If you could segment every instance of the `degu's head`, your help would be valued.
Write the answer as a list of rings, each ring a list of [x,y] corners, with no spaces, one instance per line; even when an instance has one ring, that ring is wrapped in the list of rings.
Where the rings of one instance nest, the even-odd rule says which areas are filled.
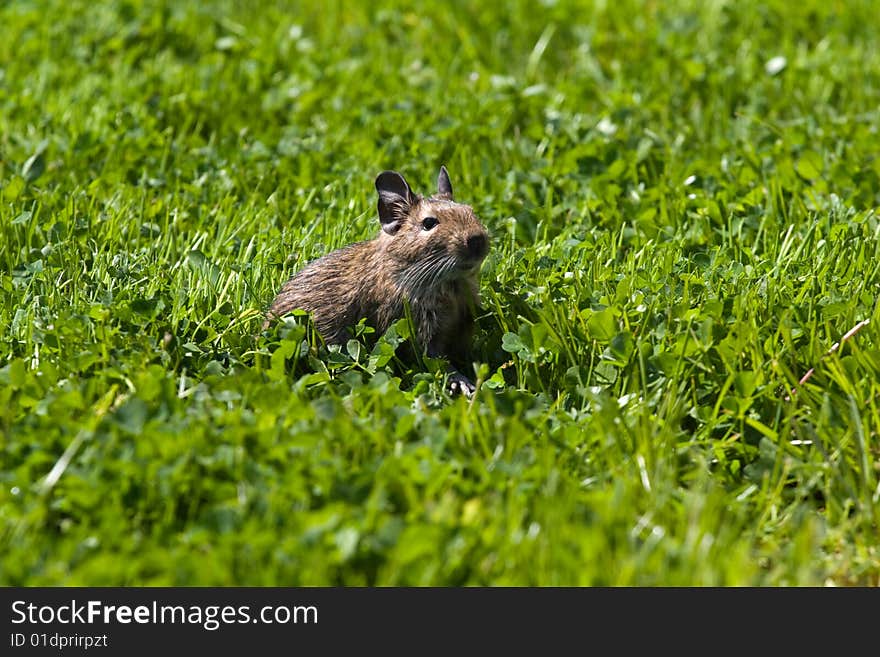
[[[375,184],[378,194],[378,211],[382,232],[379,239],[385,242],[386,252],[406,263],[417,263],[433,270],[434,278],[448,278],[477,272],[488,251],[489,237],[485,228],[476,217],[471,207],[454,201],[452,186],[445,166],[440,169],[437,184],[437,193],[429,198],[414,194],[403,175],[395,171],[383,171],[377,178]]]

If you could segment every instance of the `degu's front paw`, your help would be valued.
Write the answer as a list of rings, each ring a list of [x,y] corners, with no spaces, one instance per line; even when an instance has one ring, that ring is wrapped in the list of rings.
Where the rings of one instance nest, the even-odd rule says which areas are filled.
[[[449,373],[447,380],[447,389],[450,395],[464,394],[465,396],[470,397],[476,392],[476,386],[468,378],[459,372],[454,371]]]

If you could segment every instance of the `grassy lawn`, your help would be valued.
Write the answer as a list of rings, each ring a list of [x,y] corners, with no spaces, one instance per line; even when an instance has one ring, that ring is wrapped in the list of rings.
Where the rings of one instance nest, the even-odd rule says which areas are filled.
[[[320,2],[11,0],[0,10],[0,585],[880,585],[880,91],[880,42],[874,1],[737,2]],[[316,256],[379,232],[373,180],[382,169],[401,170],[417,191],[431,191],[441,163],[448,166],[458,200],[471,204],[491,234],[475,343],[479,389],[473,401],[445,395],[443,363],[402,364],[393,354],[409,327],[334,349],[310,341],[303,317],[261,333],[262,314],[284,280]],[[830,348],[862,320],[871,320],[829,356]]]

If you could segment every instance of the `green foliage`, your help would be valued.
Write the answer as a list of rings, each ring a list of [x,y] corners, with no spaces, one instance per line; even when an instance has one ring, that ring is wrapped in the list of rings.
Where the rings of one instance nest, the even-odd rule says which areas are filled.
[[[878,584],[880,501],[880,219],[880,45],[873,2],[458,2],[213,2],[12,0],[0,6],[0,526],[0,584],[739,585]],[[377,232],[373,179],[384,167],[403,170],[419,190],[428,189],[441,163],[449,166],[458,199],[471,203],[492,233],[475,342],[479,391],[474,401],[446,396],[442,362],[402,362],[396,353],[411,338],[405,320],[381,337],[366,326],[343,348],[323,346],[304,316],[293,316],[261,334],[261,314],[284,279],[312,258]],[[825,353],[864,318],[872,321],[831,355]]]

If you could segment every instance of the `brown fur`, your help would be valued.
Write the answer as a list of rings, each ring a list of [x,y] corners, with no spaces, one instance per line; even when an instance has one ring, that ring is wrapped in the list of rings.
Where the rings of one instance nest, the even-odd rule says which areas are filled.
[[[264,329],[272,321],[297,308],[308,310],[325,342],[342,344],[351,337],[351,329],[362,317],[381,334],[395,321],[405,316],[407,302],[420,346],[432,357],[445,357],[460,364],[468,353],[475,310],[479,304],[479,269],[488,249],[488,235],[470,207],[452,201],[452,189],[445,168],[441,168],[437,196],[425,198],[413,194],[403,177],[395,172],[383,172],[376,180],[381,231],[376,238],[344,247],[311,262],[284,284],[271,306]],[[436,218],[438,224],[426,230],[432,222],[431,217]]]

